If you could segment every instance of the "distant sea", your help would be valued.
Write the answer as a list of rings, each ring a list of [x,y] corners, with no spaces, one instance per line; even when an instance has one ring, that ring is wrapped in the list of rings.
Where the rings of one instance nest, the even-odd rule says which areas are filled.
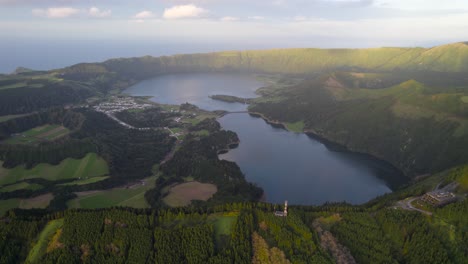
[[[22,39],[18,40],[8,40],[0,42],[0,73],[11,73],[19,66],[39,70],[47,70],[60,68],[83,62],[100,62],[111,58],[128,57],[138,57],[147,55],[156,56],[169,55],[187,53],[209,52],[227,50],[262,49],[275,47],[272,45],[270,46],[258,44],[240,43],[236,44],[196,43],[188,41],[181,41],[177,43],[129,40],[123,41],[108,40],[92,41],[60,40],[61,41],[31,40]]]

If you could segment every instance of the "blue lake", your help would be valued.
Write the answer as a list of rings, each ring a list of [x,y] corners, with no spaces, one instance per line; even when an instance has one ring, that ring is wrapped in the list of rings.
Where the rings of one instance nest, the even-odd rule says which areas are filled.
[[[245,175],[247,180],[255,183],[264,189],[266,202],[280,203],[287,199],[290,204],[316,205],[328,202],[337,202],[344,201],[355,204],[363,203],[378,196],[392,191],[390,186],[397,186],[405,181],[404,176],[390,165],[384,162],[365,155],[344,151],[338,151],[314,138],[302,133],[293,133],[266,123],[263,119],[245,113],[241,114],[230,114],[218,119],[223,129],[231,130],[237,133],[241,141],[238,147],[218,157],[222,159],[233,161],[237,163]],[[207,110],[216,110],[239,111],[246,110],[246,105],[238,103],[228,103],[210,99],[209,95],[224,94],[248,98],[255,97],[255,90],[265,85],[250,75],[208,73],[206,74],[188,74],[166,75],[141,82],[127,89],[125,93],[140,96],[153,96],[152,100],[159,103],[178,104],[188,102]]]

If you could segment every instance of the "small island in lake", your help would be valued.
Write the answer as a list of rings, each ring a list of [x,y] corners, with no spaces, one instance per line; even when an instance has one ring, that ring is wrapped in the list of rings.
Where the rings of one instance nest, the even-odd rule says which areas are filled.
[[[237,102],[238,103],[250,104],[253,99],[251,98],[243,98],[235,96],[227,95],[211,95],[210,98],[214,100],[225,101],[223,102],[233,103]]]

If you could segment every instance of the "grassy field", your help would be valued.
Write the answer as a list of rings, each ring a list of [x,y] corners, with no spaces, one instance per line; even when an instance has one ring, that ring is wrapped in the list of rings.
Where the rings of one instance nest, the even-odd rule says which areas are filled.
[[[10,115],[0,116],[0,122],[9,121],[7,120],[13,119],[19,117],[29,115],[27,114],[20,114],[16,115]]]
[[[25,189],[30,190],[37,190],[42,188],[42,185],[38,184],[32,184],[25,182],[21,182],[14,184],[5,186],[1,188],[0,187],[0,192],[11,192],[17,190]]]
[[[6,85],[4,85],[0,86],[0,90],[7,89],[22,88],[27,86],[27,83],[25,82],[19,81],[17,82],[12,84]]]
[[[211,220],[213,221],[215,234],[218,235],[227,235],[231,234],[231,231],[232,227],[236,221],[238,216],[238,212],[230,212],[232,213],[227,213],[220,215],[217,214],[210,216]]]
[[[68,202],[68,208],[87,208],[91,209],[98,208],[103,208],[115,206],[126,206],[138,208],[148,208],[149,206],[144,197],[146,191],[154,187],[157,176],[153,176],[144,179],[144,186],[142,183],[138,183],[127,188],[116,188],[108,190],[83,192],[77,193],[79,197]]]
[[[20,203],[20,199],[10,199],[6,200],[0,200],[0,216],[3,216],[5,213],[7,211],[14,208],[18,208]]]
[[[212,184],[203,183],[192,181],[193,182],[188,182],[180,184],[174,186],[169,190],[169,194],[164,198],[164,202],[168,205],[172,207],[186,206],[190,204],[192,200],[201,200],[205,201],[212,197],[217,191],[217,187]]]
[[[193,132],[193,134],[197,135],[198,136],[208,136],[210,134],[208,130],[201,130]]]
[[[158,106],[162,108],[165,111],[179,111],[180,107],[177,105],[162,104],[158,104]]]
[[[447,175],[447,179],[445,183],[449,182],[454,181],[458,183],[458,190],[463,193],[468,191],[468,165],[464,165],[466,166],[461,166],[447,171],[441,174],[445,175]]]
[[[18,166],[12,169],[7,169],[0,166],[0,185],[12,184],[25,179],[40,178],[52,181],[66,179],[80,179],[84,180],[89,178],[107,175],[109,172],[107,164],[101,157],[94,153],[90,153],[81,159],[77,159],[67,158],[57,165],[43,164],[45,163],[39,164],[31,169],[27,169],[23,166]]]
[[[207,118],[215,118],[218,116],[214,114],[209,112],[195,112],[196,116],[191,118],[184,117],[182,118],[182,122],[187,123],[191,123],[189,124],[195,125]]]
[[[48,124],[39,127],[33,128],[27,131],[20,133],[14,135],[6,140],[5,139],[5,143],[12,144],[32,144],[37,143],[41,141],[49,141],[57,139],[66,135],[70,132],[67,128],[59,125],[52,125]]]
[[[458,182],[460,187],[462,191],[468,191],[468,172],[464,172],[466,173],[458,179]]]
[[[19,203],[19,208],[25,209],[40,208],[46,208],[54,197],[51,193],[47,193],[42,195],[27,199],[21,199]]]
[[[231,233],[232,228],[236,221],[239,214],[238,212],[228,212],[230,213],[217,214],[213,214],[209,216],[208,221],[212,223],[213,223],[216,240],[218,245],[222,245],[223,243],[223,236],[229,236]]]
[[[67,183],[61,184],[58,184],[64,186],[79,185],[83,185],[98,182],[106,179],[110,177],[108,176],[96,176],[98,177],[94,177],[78,180]]]
[[[297,133],[302,133],[305,126],[303,121],[298,121],[300,122],[291,123],[287,123],[285,124],[287,129],[290,131]]]
[[[47,193],[49,194],[46,194],[31,198],[27,199],[21,199],[17,198],[5,200],[0,200],[0,216],[3,216],[5,212],[11,209],[16,208],[26,209],[37,208],[46,208],[49,204],[52,199],[53,199],[53,195],[51,193]]]
[[[58,220],[53,220],[48,223],[38,236],[37,241],[29,252],[28,256],[25,263],[35,263],[45,254],[49,244],[51,240],[54,235],[63,225],[64,219],[56,219]]]

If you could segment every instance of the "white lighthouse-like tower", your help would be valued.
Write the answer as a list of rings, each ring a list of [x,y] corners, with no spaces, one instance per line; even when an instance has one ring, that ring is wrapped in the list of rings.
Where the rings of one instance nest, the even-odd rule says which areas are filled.
[[[288,205],[288,201],[286,200],[284,204],[284,210],[282,211],[275,211],[274,214],[276,216],[282,217],[286,217],[288,215],[288,211],[287,207]]]

